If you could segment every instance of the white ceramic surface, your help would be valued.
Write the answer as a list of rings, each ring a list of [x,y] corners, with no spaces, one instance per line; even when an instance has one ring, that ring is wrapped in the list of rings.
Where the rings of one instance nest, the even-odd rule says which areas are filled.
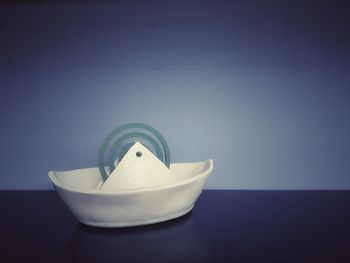
[[[101,189],[101,178],[98,168],[91,168],[68,171],[49,171],[49,177],[58,193],[64,202],[81,223],[88,225],[102,227],[119,227],[134,226],[160,222],[175,218],[185,214],[190,211],[201,192],[208,176],[213,171],[213,160],[193,163],[175,163],[170,165],[170,175],[174,178],[169,181],[165,181],[158,185],[152,186],[140,187],[136,189]]]
[[[102,185],[100,190],[124,190],[151,187],[168,184],[176,180],[176,177],[172,176],[170,171],[163,162],[158,159],[155,155],[139,142],[136,142],[128,151],[117,166]]]

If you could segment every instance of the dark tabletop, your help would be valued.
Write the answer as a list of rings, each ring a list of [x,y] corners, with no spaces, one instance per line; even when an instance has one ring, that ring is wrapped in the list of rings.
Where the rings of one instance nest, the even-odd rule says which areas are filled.
[[[192,212],[180,218],[166,222],[146,226],[115,229],[103,229],[90,227],[79,224],[54,191],[1,191],[0,196],[0,207],[1,211],[0,224],[1,255],[0,262],[16,261],[21,262],[57,261],[64,262],[173,262],[343,262],[350,262],[350,191],[203,191]]]

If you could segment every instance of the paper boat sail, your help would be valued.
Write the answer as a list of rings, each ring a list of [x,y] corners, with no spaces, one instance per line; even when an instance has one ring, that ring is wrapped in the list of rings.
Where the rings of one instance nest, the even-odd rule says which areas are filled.
[[[169,169],[149,150],[139,142],[136,142],[124,156],[117,166],[102,185],[100,188],[102,191],[107,190],[123,190],[143,188],[164,185],[173,181],[174,177],[172,177]]]

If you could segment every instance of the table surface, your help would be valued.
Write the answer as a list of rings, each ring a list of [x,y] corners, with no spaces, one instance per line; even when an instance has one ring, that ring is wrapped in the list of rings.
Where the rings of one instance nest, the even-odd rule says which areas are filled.
[[[191,262],[350,262],[350,191],[236,191],[205,190],[202,194],[191,212],[180,218],[161,223],[145,226],[125,228],[103,229],[90,227],[79,224],[54,191],[0,191],[1,227],[0,241],[1,262],[30,260],[50,262]]]

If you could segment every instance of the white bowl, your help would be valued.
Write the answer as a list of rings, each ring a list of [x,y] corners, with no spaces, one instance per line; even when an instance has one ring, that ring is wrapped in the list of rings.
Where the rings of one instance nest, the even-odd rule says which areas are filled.
[[[68,171],[50,171],[48,175],[56,190],[63,201],[81,223],[92,226],[103,227],[122,227],[142,225],[160,222],[175,218],[184,215],[192,209],[203,188],[207,178],[213,169],[213,160],[193,163],[175,163],[170,165],[171,176],[174,176],[175,180],[170,183],[154,187],[148,187],[135,189],[119,190],[110,190],[102,191],[98,188],[101,184],[101,178],[98,168],[91,168]]]

